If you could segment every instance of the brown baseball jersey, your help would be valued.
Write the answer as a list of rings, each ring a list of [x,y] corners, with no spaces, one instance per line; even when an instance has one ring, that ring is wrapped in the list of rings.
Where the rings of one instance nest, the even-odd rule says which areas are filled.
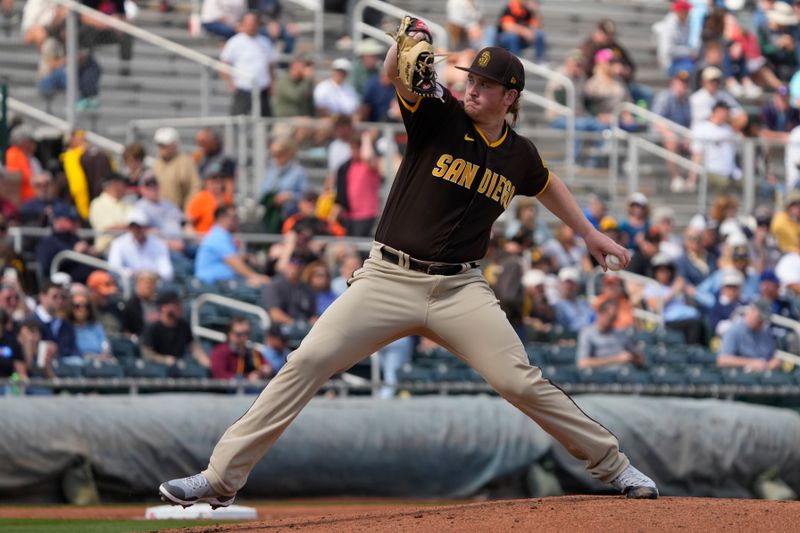
[[[481,259],[486,253],[492,225],[516,195],[535,196],[544,191],[549,183],[549,170],[532,142],[518,134],[506,124],[500,137],[494,142],[490,142],[464,111],[463,105],[444,87],[440,98],[420,98],[412,105],[399,96],[401,112],[408,135],[408,149],[397,174],[377,229],[375,239],[420,260],[451,263],[459,263]]]

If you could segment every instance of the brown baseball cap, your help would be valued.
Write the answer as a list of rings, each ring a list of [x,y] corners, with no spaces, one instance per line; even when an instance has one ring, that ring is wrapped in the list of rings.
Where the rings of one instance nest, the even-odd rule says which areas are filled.
[[[455,68],[478,75],[497,82],[507,87],[522,91],[525,84],[525,72],[521,62],[516,56],[507,50],[499,47],[486,47],[479,51],[469,68],[458,66]]]

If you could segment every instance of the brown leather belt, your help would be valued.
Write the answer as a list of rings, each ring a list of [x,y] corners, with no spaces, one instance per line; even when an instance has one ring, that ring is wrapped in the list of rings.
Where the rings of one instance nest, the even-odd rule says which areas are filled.
[[[409,269],[431,275],[437,275],[450,276],[462,273],[473,268],[479,268],[478,262],[458,263],[447,263],[425,262],[409,257]],[[381,254],[383,260],[397,265],[402,266],[400,256],[382,247]]]

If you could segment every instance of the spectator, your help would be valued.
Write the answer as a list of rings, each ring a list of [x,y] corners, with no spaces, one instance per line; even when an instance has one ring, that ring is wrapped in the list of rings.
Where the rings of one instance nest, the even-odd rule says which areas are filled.
[[[160,186],[158,180],[151,171],[147,171],[142,180],[140,188],[141,197],[134,205],[133,209],[144,214],[147,219],[147,224],[155,234],[166,240],[167,245],[170,250],[179,252],[184,250],[184,243],[182,239],[182,229],[185,222],[183,213],[171,202],[160,197]]]
[[[72,132],[69,143],[69,147],[62,155],[65,173],[68,182],[69,192],[81,217],[87,219],[89,215],[90,201],[98,197],[102,191],[102,181],[113,172],[112,162],[104,152],[89,143],[84,130],[77,129]]]
[[[197,131],[195,138],[198,149],[196,153],[198,171],[201,176],[205,174],[206,169],[214,163],[221,165],[221,174],[224,180],[233,180],[236,175],[236,161],[223,151],[222,140],[218,131],[208,126]]]
[[[351,254],[343,257],[339,266],[339,275],[332,280],[331,283],[332,290],[339,296],[345,291],[348,285],[348,281],[353,277],[355,271],[362,267],[363,262],[358,255]]]
[[[274,117],[309,117],[314,115],[314,102],[313,98],[314,84],[314,64],[312,60],[302,55],[297,55],[292,59],[287,72],[275,81],[272,96],[272,108]]]
[[[542,253],[552,261],[554,269],[558,271],[566,267],[573,267],[579,270],[589,271],[590,270],[587,251],[583,242],[568,225],[562,222],[558,226],[555,237],[544,243],[542,247]]]
[[[698,305],[707,309],[712,306],[721,289],[723,272],[726,267],[732,267],[740,271],[744,277],[745,281],[742,287],[742,298],[747,303],[754,301],[759,295],[759,273],[750,268],[750,254],[746,239],[741,235],[732,237],[726,242],[724,254],[719,262],[720,268],[707,277],[697,288],[694,298]]]
[[[88,49],[91,54],[96,46],[110,44],[119,44],[120,72],[121,77],[130,75],[130,63],[133,52],[133,39],[131,35],[114,29],[95,18],[85,15],[80,15],[80,27],[78,37],[78,46],[83,49]],[[85,6],[117,19],[124,21],[126,16],[124,0],[80,0]]]
[[[800,249],[800,190],[795,190],[786,195],[784,203],[784,210],[776,213],[771,222],[770,232],[776,237],[778,247],[782,253],[797,253]]]
[[[179,295],[171,291],[166,291],[158,295],[156,302],[158,309],[158,317],[157,321],[146,326],[141,338],[141,354],[144,359],[171,367],[179,360],[185,359],[189,354],[201,367],[210,368],[210,361],[200,345],[193,337],[190,326],[182,317],[183,313],[182,306]]]
[[[33,176],[31,182],[32,187],[34,191],[34,197],[24,202],[20,205],[18,215],[21,225],[25,226],[42,227],[48,227],[52,225],[54,210],[68,208],[67,204],[53,195],[53,183],[52,174],[46,170]]]
[[[649,211],[649,200],[645,195],[639,192],[634,192],[628,197],[627,218],[622,221],[619,226],[619,230],[627,236],[628,247],[634,251],[638,250],[640,245],[650,228]]]
[[[227,41],[220,55],[220,59],[238,70],[232,76],[226,73],[221,73],[233,95],[230,115],[243,115],[250,114],[252,110],[252,92],[255,88],[259,92],[261,117],[272,116],[269,94],[274,77],[277,56],[273,46],[268,38],[259,34],[260,21],[257,13],[251,12],[243,15],[240,26],[240,32]],[[245,72],[248,76],[242,76],[237,72]]]
[[[0,274],[5,275],[7,272],[18,279],[25,279],[26,267],[25,263],[15,251],[13,244],[8,235],[8,224],[4,217],[0,214]]]
[[[752,238],[750,240],[750,245],[754,268],[761,272],[774,269],[782,254],[776,238],[770,231],[771,222],[773,217],[772,209],[769,206],[763,205],[756,208],[754,215],[756,223]]]
[[[290,351],[288,347],[288,338],[279,325],[273,324],[266,333],[265,345],[261,352],[261,355],[272,370],[271,376],[276,375],[285,363]]]
[[[726,189],[739,187],[742,176],[742,172],[739,168],[736,161],[736,133],[731,126],[731,107],[725,102],[720,100],[714,104],[711,116],[705,121],[697,123],[692,127],[692,158],[694,163],[703,166],[707,173],[709,184]],[[696,171],[691,171],[685,185],[688,190],[696,190],[697,176]]]
[[[741,272],[733,268],[726,268],[722,275],[722,286],[719,294],[714,304],[708,314],[708,324],[710,332],[716,335],[721,336],[730,325],[729,321],[733,314],[740,306],[745,305],[741,296],[741,289],[744,282],[744,277]]]
[[[680,70],[673,75],[669,88],[659,93],[656,97],[653,104],[653,111],[663,117],[686,128],[691,127],[691,109],[688,90],[689,75],[686,70]],[[662,136],[664,147],[672,153],[689,152],[689,141],[683,141],[670,129],[658,123],[654,123],[653,129]],[[685,187],[684,179],[680,174],[678,165],[667,159],[667,165],[671,176],[670,189],[674,192],[682,192]]]
[[[360,41],[355,49],[355,54],[358,58],[353,65],[349,73],[349,83],[360,97],[364,97],[366,87],[369,80],[379,74],[383,71],[383,64],[382,60],[386,51],[384,45],[371,38],[367,38]]]
[[[652,261],[654,272],[654,277],[658,284],[650,284],[644,290],[642,297],[651,311],[662,315],[665,325],[669,329],[681,331],[687,344],[705,344],[705,337],[704,324],[699,312],[696,308],[688,304],[685,279],[675,276],[676,269],[673,258],[665,254],[658,254]]]
[[[479,49],[483,47],[483,15],[475,0],[448,0],[446,6],[447,30],[449,38],[450,51],[459,51],[469,48]]]
[[[226,332],[227,341],[214,347],[210,355],[211,378],[216,379],[245,379],[249,381],[260,381],[273,375],[272,368],[263,359],[261,353],[248,345],[251,332],[250,322],[245,317],[235,316],[229,321]]]
[[[51,98],[58,92],[66,91],[67,87],[66,56],[66,49],[64,43],[66,35],[65,26],[60,26],[59,30],[45,40],[40,49],[40,62],[37,86],[39,91],[46,98]],[[98,98],[99,92],[99,84],[102,74],[102,69],[89,48],[86,46],[79,49],[77,54],[78,82],[77,86],[79,99],[76,103],[76,109],[80,110],[97,108],[101,105]]]
[[[215,224],[207,235],[203,239],[198,249],[195,264],[195,277],[205,284],[237,279],[243,279],[250,285],[257,286],[269,283],[269,278],[258,273],[248,266],[239,253],[232,234],[238,230],[238,218],[235,207],[225,205],[218,208],[215,213]]]
[[[705,44],[702,50],[702,58],[695,63],[694,69],[691,73],[691,82],[693,92],[701,89],[704,83],[702,77],[703,73],[710,67],[715,67],[720,70],[720,85],[717,87],[727,86],[731,75],[730,67],[726,59],[726,52],[721,43],[717,41],[712,41]]]
[[[151,270],[156,272],[163,280],[168,281],[172,280],[174,273],[172,264],[166,242],[158,236],[148,233],[149,227],[148,215],[133,208],[128,215],[128,231],[114,239],[110,246],[108,260],[111,266],[128,274]]]
[[[307,172],[296,158],[298,148],[294,141],[287,138],[275,140],[270,147],[271,157],[261,183],[262,204],[269,205],[272,209],[280,210],[281,222],[297,211],[300,197],[309,188]]]
[[[122,202],[126,189],[126,178],[120,174],[113,172],[103,180],[103,193],[91,202],[89,212],[89,220],[92,227],[95,231],[104,233],[127,229],[128,221],[128,216],[131,206]],[[102,254],[106,253],[114,237],[108,233],[95,237],[95,249]]]
[[[313,95],[317,115],[324,117],[339,114],[351,116],[356,112],[359,104],[358,94],[353,87],[345,82],[351,69],[351,62],[345,58],[338,58],[331,63],[331,76],[316,85]]]
[[[25,294],[21,289],[17,280],[9,279],[8,275],[4,275],[0,287],[0,310],[5,311],[10,318],[12,328],[16,329],[16,325],[26,317],[32,309],[28,305],[27,298]]]
[[[703,236],[703,230],[699,228],[690,225],[684,232],[683,249],[683,253],[676,262],[677,274],[687,282],[690,296],[694,295],[691,288],[700,284],[711,272],[715,267],[706,249],[702,246]]]
[[[702,88],[695,92],[690,97],[692,127],[709,119],[716,103],[721,102],[726,103],[730,112],[732,125],[737,131],[741,131],[747,123],[747,115],[732,96],[720,88],[722,77],[722,71],[715,67],[708,67],[703,70],[702,77]]]
[[[516,200],[515,217],[510,220],[506,228],[505,236],[509,239],[522,237],[537,245],[541,245],[553,237],[545,221],[537,218],[538,204],[534,199],[525,197],[518,197]]]
[[[794,320],[798,320],[797,309],[793,309],[791,304],[788,299],[780,295],[780,281],[775,272],[771,270],[766,270],[761,273],[759,286],[761,299],[771,304],[771,314],[778,315]],[[774,334],[776,329],[772,327]],[[779,328],[785,332],[784,328]]]
[[[575,95],[574,119],[576,131],[595,132],[605,131],[610,128],[611,116],[606,114],[595,115],[587,113],[585,105],[585,87],[587,79],[584,70],[584,57],[580,50],[573,50],[567,54],[563,65],[556,70],[570,79],[573,83]],[[566,88],[556,79],[549,79],[545,89],[545,97],[562,105],[568,105]],[[559,129],[566,129],[567,125],[566,116],[546,107],[545,113],[551,127]],[[576,157],[580,157],[583,144],[583,139],[575,139],[575,151]],[[599,148],[604,144],[600,140],[595,146]]]
[[[560,282],[560,299],[555,302],[556,318],[557,322],[568,332],[576,333],[594,320],[594,314],[590,306],[584,299],[577,297],[581,286],[581,281],[580,272],[577,268],[571,267],[565,267],[559,271],[558,278]]]
[[[101,323],[96,320],[95,312],[87,294],[83,291],[72,295],[67,314],[67,320],[74,326],[78,353],[86,363],[91,360],[114,361],[106,334]]]
[[[598,308],[596,324],[587,325],[581,328],[578,338],[576,357],[577,368],[593,368],[604,367],[610,370],[617,370],[627,365],[641,366],[643,362],[642,356],[629,348],[631,341],[630,332],[614,327],[618,307],[615,301],[604,301]]]
[[[654,26],[654,31],[658,36],[658,44],[657,53],[660,66],[666,70],[668,75],[672,77],[682,71],[691,72],[698,55],[698,49],[691,42],[689,15],[692,5],[687,0],[678,0],[672,3],[671,12],[661,21]]]
[[[282,53],[286,55],[290,55],[294,52],[295,42],[299,32],[297,26],[292,22],[282,22],[281,19],[282,6],[279,0],[250,0],[249,4],[266,22],[265,26],[261,29],[261,33],[270,39],[277,47],[279,43],[282,43]]]
[[[588,206],[582,211],[595,228],[599,229],[601,220],[607,215],[608,209],[605,200],[595,193],[591,193],[587,199]]]
[[[526,338],[535,341],[547,339],[556,321],[556,312],[554,306],[550,303],[545,290],[546,275],[543,271],[536,269],[530,269],[522,276],[522,283],[524,290],[523,313],[522,319],[526,332]]]
[[[55,344],[43,339],[42,327],[37,319],[30,318],[25,320],[20,324],[16,339],[20,347],[25,367],[25,375],[19,375],[22,379],[33,377],[54,378],[52,362],[56,358],[57,348]]]
[[[88,255],[96,255],[96,250],[86,241],[80,238],[77,233],[79,217],[75,209],[64,204],[53,207],[53,219],[52,234],[40,241],[36,249],[36,260],[40,275],[44,277],[49,276],[53,260],[58,253],[65,250],[69,250]],[[59,270],[68,274],[75,282],[85,282],[93,269],[84,264],[71,261],[63,261]]]
[[[41,47],[44,42],[47,38],[59,25],[64,19],[65,11],[49,0],[29,0],[24,3],[21,25],[21,31],[24,42],[30,44],[34,44],[37,48]]]
[[[321,316],[324,312],[334,301],[338,295],[331,289],[331,277],[327,267],[322,261],[316,261],[307,265],[303,270],[301,277],[301,281],[309,286],[315,294],[315,308],[317,316]]]
[[[327,150],[327,172],[326,181],[331,182],[327,185],[331,189],[335,189],[336,173],[339,168],[352,157],[351,145],[351,141],[354,131],[351,117],[348,115],[337,114],[331,118],[333,125],[333,138],[329,144]]]
[[[361,120],[369,122],[395,122],[399,120],[399,115],[392,115],[392,105],[396,99],[396,92],[391,80],[381,66],[378,72],[368,79],[365,85],[362,95],[363,97],[360,112]]]
[[[594,62],[594,72],[585,85],[584,92],[588,108],[593,115],[602,121],[604,117],[614,115],[621,104],[625,102],[631,102],[631,95],[622,80],[615,72],[614,55],[609,48],[599,50],[595,55]],[[629,113],[623,113],[621,127],[625,129],[635,129],[635,123]]]
[[[651,98],[648,94],[649,90],[634,83],[636,67],[626,49],[621,46],[616,40],[616,25],[611,19],[602,19],[590,37],[580,46],[585,62],[585,71],[587,76],[592,76],[595,72],[595,63],[598,58],[604,56],[597,56],[597,52],[603,49],[609,49],[612,54],[613,61],[618,63],[616,71],[620,80],[626,87],[631,96],[632,100],[637,102],[641,99],[645,100],[649,105]]]
[[[141,271],[136,277],[134,293],[125,303],[123,313],[123,322],[122,327],[124,332],[139,337],[147,326],[158,319],[158,308],[156,304],[156,297],[159,279],[156,273],[149,271]]]
[[[8,139],[9,145],[6,151],[5,158],[6,173],[19,174],[20,180],[19,200],[23,202],[32,199],[35,195],[31,182],[33,176],[41,173],[43,167],[34,155],[37,145],[30,127],[24,124],[16,127],[11,131]]]
[[[760,47],[769,64],[770,68],[774,71],[779,79],[785,82],[789,80],[798,67],[798,44],[796,39],[798,18],[794,12],[792,6],[784,2],[776,2],[767,13],[767,25],[757,29],[757,33]]]
[[[770,303],[760,300],[748,306],[743,318],[731,325],[723,336],[717,363],[721,367],[736,367],[751,371],[761,371],[775,369],[780,365],[780,359],[775,357],[776,343],[774,337],[767,326],[771,314]]]
[[[800,125],[792,130],[789,135],[785,151],[786,191],[800,190]]]
[[[768,65],[766,58],[762,55],[757,36],[752,32],[743,29],[733,14],[729,13],[725,15],[724,38],[728,45],[727,51],[729,56],[735,83],[731,88],[735,87],[742,90],[739,94],[747,98],[759,98],[763,93],[761,87],[777,90],[781,87],[781,82]],[[754,81],[760,85],[755,85]]]
[[[72,324],[63,318],[66,310],[65,290],[50,280],[45,280],[40,287],[39,296],[39,302],[30,318],[35,319],[41,331],[42,339],[48,343],[48,349],[52,350],[53,356],[68,364],[82,364],[76,342],[76,335]]]
[[[95,270],[89,277],[86,283],[89,293],[89,298],[95,311],[97,319],[102,325],[104,330],[109,337],[119,337],[123,335],[124,311],[124,304],[117,298],[118,290],[116,282],[111,274],[103,270]]]
[[[379,213],[380,203],[379,195],[382,178],[378,169],[378,160],[373,144],[377,131],[365,131],[361,135],[355,134],[351,137],[351,150],[352,156],[349,162],[344,163],[337,171],[336,199],[337,211],[342,214],[342,219],[346,221],[348,235],[356,237],[366,237],[372,235],[373,227]]]
[[[285,234],[291,231],[298,231],[302,228],[308,228],[314,236],[321,235],[343,237],[346,233],[346,229],[337,222],[324,219],[318,217],[315,212],[315,208],[318,200],[318,195],[312,191],[306,191],[302,195],[298,204],[298,211],[286,219],[283,224],[281,229],[281,233]]]
[[[499,304],[523,344],[527,341],[525,327],[523,323],[523,311],[525,292],[522,283],[522,276],[525,264],[522,255],[527,243],[524,238],[504,240],[492,260],[492,265],[487,270],[487,277],[492,288],[495,293]]]
[[[11,378],[15,373],[19,379],[23,381],[28,381],[25,357],[13,331],[10,327],[12,321],[9,314],[4,310],[0,310],[0,379]],[[4,394],[4,389],[0,386],[0,395]]]
[[[128,179],[126,196],[133,196],[137,197],[141,192],[141,185],[147,175],[153,176],[155,175],[146,167],[145,163],[146,153],[144,148],[139,142],[134,142],[127,145],[123,151],[122,158]]]
[[[217,162],[207,166],[203,178],[204,188],[190,199],[186,208],[186,221],[199,235],[205,235],[210,230],[214,223],[214,215],[219,206],[231,204],[225,200],[222,166]]]
[[[517,56],[521,56],[522,51],[533,46],[535,62],[543,63],[546,49],[545,36],[541,29],[541,19],[537,2],[530,0],[509,0],[500,16],[497,29],[497,45],[507,49]]]
[[[628,330],[634,327],[634,322],[633,307],[628,297],[625,293],[622,279],[614,273],[608,273],[603,276],[601,292],[597,295],[592,303],[592,307],[595,313],[599,315],[599,308],[603,303],[608,301],[613,302],[616,306],[616,314],[613,323],[614,330]]]
[[[200,189],[200,181],[197,169],[191,156],[179,151],[180,137],[176,129],[169,127],[157,129],[154,135],[154,141],[157,145],[158,155],[152,168],[159,182],[162,197],[171,202],[181,209],[185,208],[189,198],[195,195]]]
[[[682,239],[674,234],[675,218],[675,212],[671,207],[665,206],[660,206],[653,210],[652,223],[652,229],[658,232],[660,238],[659,243],[659,252],[665,253],[676,260],[683,254]]]
[[[280,274],[274,277],[271,283],[264,288],[263,306],[268,312],[272,322],[289,327],[306,328],[316,320],[318,316],[316,308],[316,297],[312,288],[301,280],[300,274],[303,267],[298,258],[292,258]]]
[[[236,35],[239,22],[246,13],[248,5],[247,0],[203,0],[200,16],[201,25],[204,30],[209,33],[221,37],[226,41]]]
[[[800,124],[800,110],[790,106],[788,93],[788,89],[782,85],[769,101],[764,104],[761,109],[761,118],[764,126],[761,133],[764,138],[778,140],[785,142],[789,140],[789,133]]]

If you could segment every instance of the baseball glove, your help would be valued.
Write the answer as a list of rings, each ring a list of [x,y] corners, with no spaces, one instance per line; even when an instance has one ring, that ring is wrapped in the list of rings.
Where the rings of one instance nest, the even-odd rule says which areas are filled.
[[[397,43],[397,52],[399,77],[404,86],[417,95],[424,97],[431,97],[436,95],[436,72],[434,68],[435,58],[432,43],[432,36],[430,31],[422,20],[406,15],[402,20],[395,35],[389,34]],[[417,40],[414,33],[420,34],[423,39]]]

